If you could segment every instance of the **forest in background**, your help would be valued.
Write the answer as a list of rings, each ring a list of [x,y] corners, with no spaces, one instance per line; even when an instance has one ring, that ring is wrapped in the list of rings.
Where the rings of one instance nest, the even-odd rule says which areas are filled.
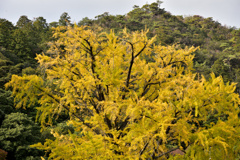
[[[11,80],[11,76],[15,74],[20,76],[25,75],[38,75],[41,71],[36,60],[36,54],[46,53],[49,48],[48,42],[54,41],[53,34],[54,28],[60,26],[75,26],[71,22],[71,17],[65,12],[60,17],[58,22],[47,23],[45,17],[38,17],[32,20],[28,19],[28,17],[24,15],[20,17],[16,25],[5,19],[0,19],[0,127],[0,155],[4,156],[7,152],[7,159],[15,159],[19,160],[24,159],[38,159],[42,156],[48,156],[42,151],[28,146],[39,142],[43,142],[47,139],[54,139],[50,132],[53,126],[59,133],[68,134],[68,130],[74,130],[65,123],[70,118],[64,114],[54,121],[52,126],[40,133],[40,124],[35,121],[37,105],[29,109],[22,109],[24,108],[15,109],[14,101],[10,90],[5,90],[4,85]],[[200,47],[200,49],[194,52],[195,57],[193,62],[194,73],[205,76],[208,80],[212,71],[217,76],[222,76],[225,83],[240,82],[240,30],[233,27],[224,26],[210,18],[204,18],[199,15],[189,16],[186,17],[173,15],[160,7],[160,3],[157,3],[147,4],[141,7],[137,6],[133,6],[133,10],[124,15],[112,15],[106,12],[95,17],[95,19],[84,18],[75,25],[81,26],[102,27],[103,31],[110,32],[111,28],[118,36],[119,31],[125,28],[129,31],[139,31],[149,29],[147,36],[150,38],[156,36],[156,40],[154,43],[165,46],[172,45],[177,45],[181,48],[188,46]],[[235,93],[240,94],[240,84],[237,83]]]

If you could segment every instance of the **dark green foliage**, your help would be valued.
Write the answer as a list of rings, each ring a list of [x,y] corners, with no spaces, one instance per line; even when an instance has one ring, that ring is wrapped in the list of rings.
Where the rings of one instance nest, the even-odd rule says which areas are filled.
[[[33,120],[33,116],[35,116],[34,111],[30,109],[28,115],[33,114],[34,114],[32,117],[28,117],[26,114],[18,112],[21,111],[23,112],[23,109],[19,110],[14,109],[13,98],[10,91],[6,91],[2,89],[0,89],[0,143],[1,149],[3,149],[9,153],[7,159],[26,159],[27,157],[34,156],[38,156],[42,154],[40,151],[33,149],[28,146],[31,144],[33,144],[41,140],[40,128],[35,124]]]
[[[57,27],[58,26],[58,22],[53,22],[49,23],[49,28]]]
[[[35,38],[31,40],[34,42],[35,50],[33,47],[34,57],[38,54],[46,51],[48,46],[47,47],[47,42],[49,42],[51,35],[52,37],[52,32],[49,28],[49,26],[45,19],[42,17],[37,17],[33,22],[33,34],[38,36],[34,36],[31,38]]]
[[[27,18],[27,16],[21,16],[18,21],[16,27],[10,22],[4,19],[0,19],[0,149],[1,149],[7,152],[2,152],[0,156],[5,156],[2,154],[8,153],[7,159],[11,160],[20,159],[40,159],[39,155],[40,156],[44,154],[40,151],[28,146],[37,142],[42,141],[42,139],[38,125],[34,123],[34,120],[36,115],[36,111],[35,107],[30,108],[30,110],[19,109],[17,110],[15,109],[13,99],[10,91],[4,91],[4,84],[10,80],[12,75],[15,74],[19,75],[24,74],[36,74],[36,62],[35,57],[37,52],[38,54],[47,49],[47,44],[52,34],[45,19],[43,17],[39,17],[32,21]]]
[[[91,26],[92,24],[92,20],[87,17],[84,18],[80,21],[79,21],[78,25],[80,26],[84,25],[82,26]]]
[[[31,19],[30,21],[26,15],[22,15],[17,22],[17,25],[15,25],[19,28],[23,28],[27,26],[28,25],[30,25],[31,21]]]
[[[58,123],[56,129],[55,127],[55,131],[59,133],[60,135],[63,134],[64,135],[69,133],[69,132],[73,133],[74,131],[74,127],[72,125],[68,125],[64,122],[60,123]]]
[[[30,148],[29,145],[40,141],[41,135],[38,127],[32,120],[32,119],[25,114],[21,113],[12,113],[10,114],[5,116],[5,118],[2,123],[0,130],[0,145],[3,149],[8,151],[8,159],[13,159],[20,160],[41,155],[41,152],[33,148]]]
[[[21,59],[23,60],[27,60],[35,55],[31,54],[31,49],[29,45],[29,41],[27,39],[27,35],[20,29],[16,29],[13,33],[13,37],[14,37],[12,42],[12,46],[14,46],[13,50],[16,55]]]
[[[67,12],[64,12],[60,17],[59,21],[59,25],[62,26],[66,26],[70,24],[71,17],[69,16]]]
[[[13,97],[11,97],[11,93],[12,95],[11,91],[6,91],[2,89],[0,89],[0,110],[5,114],[9,114],[13,112],[14,110]]]
[[[9,76],[9,72],[12,65],[12,62],[8,60],[4,55],[3,57],[3,55],[0,51],[0,88],[3,88],[4,84],[9,81],[11,77]]]
[[[30,75],[36,74],[36,69],[33,69],[32,67],[28,67],[22,70],[22,76],[23,74]]]
[[[18,21],[16,27],[13,26],[12,23],[4,19],[0,19],[0,88],[3,88],[3,85],[10,79],[12,74],[21,74],[22,69],[29,67],[36,68],[36,60],[34,59],[37,53],[39,54],[47,49],[47,44],[52,34],[45,19],[43,17],[39,17],[32,21],[27,18],[27,16],[21,16]]]
[[[16,63],[18,62],[18,58],[15,59],[13,63],[11,60],[14,56],[15,55],[10,53],[9,55],[8,54],[9,58],[5,57],[6,53],[8,53],[10,52],[4,51],[2,51],[2,53],[0,49],[0,88],[4,88],[4,84],[10,80],[12,75],[15,74],[21,74],[22,70],[23,69],[28,67],[33,66],[29,61],[27,61],[23,63]],[[3,54],[4,53],[4,56]]]
[[[11,46],[12,37],[12,33],[15,27],[14,27],[12,23],[5,19],[0,19],[0,46],[4,48],[11,48],[11,47],[10,44]]]
[[[223,59],[217,59],[214,63],[213,67],[212,65],[212,71],[217,75],[215,76],[219,76],[222,75],[225,82],[232,81],[231,76],[230,67],[228,67],[225,63],[224,65]]]

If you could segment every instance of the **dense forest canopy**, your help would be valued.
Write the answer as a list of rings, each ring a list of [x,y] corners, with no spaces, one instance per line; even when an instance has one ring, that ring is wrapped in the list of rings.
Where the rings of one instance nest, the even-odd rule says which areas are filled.
[[[239,129],[240,57],[240,29],[224,26],[210,18],[205,18],[199,15],[183,17],[173,15],[161,7],[161,0],[154,3],[145,5],[141,7],[134,5],[132,11],[124,15],[112,15],[106,12],[92,19],[85,17],[76,24],[72,24],[70,15],[66,12],[61,15],[58,22],[47,23],[45,17],[38,17],[30,21],[26,15],[21,16],[15,26],[6,19],[0,19],[0,159],[95,159],[189,159],[220,159],[224,157],[230,159],[239,158]]]

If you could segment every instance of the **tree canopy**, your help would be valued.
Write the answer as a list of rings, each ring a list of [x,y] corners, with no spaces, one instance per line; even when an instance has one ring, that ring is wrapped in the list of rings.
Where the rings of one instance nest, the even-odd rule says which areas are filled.
[[[200,75],[192,73],[193,69],[193,54],[199,48],[189,47],[182,48],[177,45],[162,46],[154,43],[155,37],[149,39],[147,30],[132,32],[124,29],[116,35],[113,31],[107,33],[102,31],[101,28],[80,27],[76,26],[60,26],[54,29],[54,40],[50,44],[49,50],[45,53],[36,56],[42,73],[38,75],[13,75],[11,81],[5,85],[12,88],[17,107],[29,107],[39,103],[37,118],[41,123],[43,129],[47,126],[53,126],[52,133],[56,139],[47,139],[44,144],[39,143],[33,146],[50,152],[48,158],[61,159],[159,159],[167,157],[174,159],[220,159],[224,157],[229,159],[238,157],[240,132],[238,115],[240,99],[238,94],[234,93],[236,87],[235,83],[224,83],[223,77],[217,77],[212,73],[209,81]],[[69,132],[64,134],[54,129],[53,119],[63,114],[70,116],[66,123],[74,127]],[[177,149],[182,150],[186,154],[172,157],[169,153]]]

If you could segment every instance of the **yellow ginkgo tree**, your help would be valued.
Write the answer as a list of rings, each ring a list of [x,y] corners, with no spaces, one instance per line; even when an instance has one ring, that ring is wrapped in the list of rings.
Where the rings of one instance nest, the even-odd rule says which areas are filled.
[[[202,76],[193,73],[193,54],[198,48],[191,47],[181,48],[176,45],[170,46],[163,46],[154,44],[154,38],[148,39],[147,30],[130,33],[125,29],[116,35],[113,31],[106,33],[97,28],[80,27],[76,26],[63,26],[55,28],[53,37],[54,41],[49,42],[49,50],[45,53],[36,56],[42,75],[13,75],[11,80],[5,87],[12,88],[15,99],[16,107],[27,107],[39,104],[37,118],[41,123],[43,129],[52,124],[52,130],[55,140],[47,139],[44,144],[40,143],[32,146],[48,151],[50,159],[162,159],[170,158],[175,159],[228,159],[237,158],[239,151],[240,125],[238,116],[240,99],[238,95],[234,93],[235,84],[224,84],[223,79],[212,74],[208,81]],[[69,116],[67,124],[74,126],[74,131],[67,134],[62,134],[54,130],[53,119],[60,114],[65,114]],[[171,153],[176,150],[181,150],[185,154],[172,157]]]

